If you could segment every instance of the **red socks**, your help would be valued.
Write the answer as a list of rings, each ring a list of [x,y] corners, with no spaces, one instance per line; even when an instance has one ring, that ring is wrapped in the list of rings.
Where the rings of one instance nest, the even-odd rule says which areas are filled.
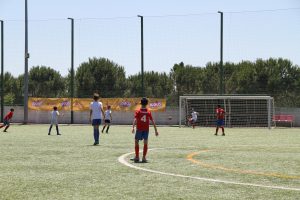
[[[144,144],[143,153],[143,157],[146,157],[148,149],[148,145],[146,144]],[[139,156],[139,145],[135,145],[135,153],[137,159]]]
[[[139,145],[137,143],[135,146],[135,153],[137,159],[139,156]]]
[[[146,144],[144,144],[143,153],[143,157],[146,157],[147,152],[148,148],[148,145]]]

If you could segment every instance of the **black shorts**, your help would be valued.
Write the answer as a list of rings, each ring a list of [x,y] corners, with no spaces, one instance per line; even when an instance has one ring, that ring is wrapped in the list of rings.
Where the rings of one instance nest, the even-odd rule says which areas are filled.
[[[109,123],[108,124],[112,122],[108,119],[105,119],[105,123]]]

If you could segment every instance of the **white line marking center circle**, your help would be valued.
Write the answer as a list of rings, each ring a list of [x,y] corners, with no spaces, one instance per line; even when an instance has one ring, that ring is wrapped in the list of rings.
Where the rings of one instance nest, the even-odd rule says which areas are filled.
[[[185,178],[200,180],[210,182],[226,184],[240,185],[244,186],[257,187],[273,189],[289,190],[296,191],[300,191],[300,188],[295,188],[279,186],[265,185],[256,184],[239,182],[229,181],[217,179],[206,178],[204,177],[190,176],[179,174],[165,172],[154,170],[144,168],[131,164],[126,161],[126,158],[130,155],[134,154],[136,152],[132,152],[128,153],[121,155],[118,159],[119,162],[124,165],[131,168],[148,172],[153,173],[170,176]],[[162,150],[167,148],[152,148],[154,149],[149,149],[149,151],[158,150]]]

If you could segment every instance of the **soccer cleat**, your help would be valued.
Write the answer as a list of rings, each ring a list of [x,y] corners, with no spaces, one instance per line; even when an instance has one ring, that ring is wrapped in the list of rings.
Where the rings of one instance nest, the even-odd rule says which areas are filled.
[[[138,163],[139,162],[139,158],[135,157],[133,158],[129,159],[135,162],[133,163]]]
[[[108,131],[106,131],[106,134],[108,134]]]
[[[142,159],[142,163],[148,163],[148,160],[146,159]]]
[[[7,132],[5,129],[3,132]]]
[[[217,133],[213,134],[216,136],[217,136]]]
[[[223,133],[222,136],[225,136],[225,133]]]
[[[50,135],[50,133],[47,134]]]
[[[59,132],[57,135],[61,135]]]
[[[95,141],[93,145],[99,145],[99,142],[97,140],[96,143]]]

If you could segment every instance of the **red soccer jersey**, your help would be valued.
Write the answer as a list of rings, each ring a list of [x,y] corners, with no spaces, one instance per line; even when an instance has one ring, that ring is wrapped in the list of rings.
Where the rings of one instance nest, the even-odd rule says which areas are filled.
[[[13,116],[13,112],[9,112],[5,117],[4,120],[10,120]]]
[[[137,130],[140,131],[149,131],[149,121],[152,120],[153,120],[151,112],[146,108],[142,108],[140,109],[135,112],[135,116],[137,124]]]
[[[217,108],[216,111],[217,115],[217,119],[224,119],[224,117],[225,111],[221,108]]]

